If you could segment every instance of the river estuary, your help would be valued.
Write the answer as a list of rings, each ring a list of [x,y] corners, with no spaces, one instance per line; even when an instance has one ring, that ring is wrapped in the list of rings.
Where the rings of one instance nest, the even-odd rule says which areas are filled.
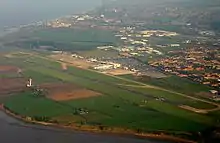
[[[32,125],[24,123],[13,118],[5,114],[4,112],[0,111],[0,142],[3,143],[165,143],[165,142],[150,140],[143,139],[125,136],[121,137],[118,135],[112,135],[100,134],[83,132],[66,130],[62,129],[57,129],[50,127],[46,127],[38,125]]]

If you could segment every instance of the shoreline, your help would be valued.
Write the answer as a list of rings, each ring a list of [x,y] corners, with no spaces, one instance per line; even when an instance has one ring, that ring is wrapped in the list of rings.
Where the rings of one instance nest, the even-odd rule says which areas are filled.
[[[2,104],[0,104],[0,110],[7,114],[8,115],[16,119],[29,124],[33,124],[51,127],[63,129],[66,129],[78,131],[82,131],[94,133],[98,133],[118,135],[121,135],[137,137],[145,139],[152,139],[160,141],[168,141],[182,143],[196,143],[196,141],[193,141],[185,139],[179,137],[175,137],[171,135],[167,135],[161,132],[160,134],[152,133],[137,133],[137,132],[133,130],[120,128],[116,128],[112,127],[112,128],[107,127],[107,128],[101,130],[100,127],[101,126],[87,125],[77,125],[77,124],[69,126],[55,123],[43,122],[33,120],[29,117],[22,117],[21,115],[17,115],[11,111],[5,108],[6,107]]]

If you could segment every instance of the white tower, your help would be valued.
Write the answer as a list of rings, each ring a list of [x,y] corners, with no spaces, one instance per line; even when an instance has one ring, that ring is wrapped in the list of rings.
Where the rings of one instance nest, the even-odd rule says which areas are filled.
[[[27,84],[27,87],[32,87],[32,79],[30,78]]]

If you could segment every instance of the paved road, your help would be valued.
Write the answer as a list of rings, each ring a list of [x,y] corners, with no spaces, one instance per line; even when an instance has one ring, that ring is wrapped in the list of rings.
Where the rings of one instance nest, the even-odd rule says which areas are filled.
[[[125,136],[122,137],[114,135],[99,134],[91,133],[79,132],[60,129],[50,128],[52,127],[46,127],[35,125],[29,125],[12,118],[7,115],[1,111],[0,112],[0,142],[3,143],[168,143],[166,142],[156,141],[129,137],[125,137]]]

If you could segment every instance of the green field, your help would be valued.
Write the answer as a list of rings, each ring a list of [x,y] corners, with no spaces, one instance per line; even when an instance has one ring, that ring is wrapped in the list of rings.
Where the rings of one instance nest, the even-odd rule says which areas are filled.
[[[48,83],[58,82],[62,80],[57,79],[59,78],[54,78],[50,76],[44,75],[46,74],[41,74],[40,72],[36,72],[36,71],[29,69],[31,70],[27,70],[23,71],[23,77],[28,78],[33,78],[34,80],[34,82],[35,84]]]
[[[206,109],[214,108],[214,105],[193,100],[171,92],[158,89],[146,88],[139,88],[144,85],[133,80],[117,77],[109,76],[89,70],[85,70],[74,67],[69,67],[67,71],[62,71],[60,63],[55,62],[35,54],[28,57],[23,57],[18,55],[12,58],[7,58],[7,64],[13,65],[17,65],[24,70],[23,75],[25,77],[32,77],[36,84],[52,82],[66,82],[73,83],[86,88],[102,93],[102,96],[89,98],[58,102],[42,97],[35,97],[32,92],[28,91],[15,96],[11,96],[4,100],[5,106],[14,112],[25,116],[38,117],[46,117],[61,123],[67,123],[72,122],[103,125],[108,126],[121,127],[146,131],[156,131],[160,130],[171,131],[181,131],[185,132],[194,131],[199,131],[215,124],[216,118],[216,114],[207,115],[205,114],[200,114],[179,108],[178,106],[183,104],[197,108]],[[74,114],[75,110],[80,108],[89,110],[88,114],[79,115]],[[159,101],[155,99],[158,98],[164,97],[166,101]],[[131,85],[137,87],[128,87],[125,85]]]
[[[160,108],[155,107],[155,109],[149,106],[150,107],[141,108],[123,100],[119,98],[110,96],[103,96],[105,97],[92,98],[94,99],[81,100],[71,101],[67,102],[68,105],[76,107],[86,108],[90,109],[99,113],[103,113],[105,115],[109,117],[105,119],[100,122],[105,125],[114,126],[134,128],[139,129],[137,128],[144,130],[170,130],[183,131],[181,130],[187,131],[191,130],[192,131],[196,130],[202,123],[197,122],[193,120],[188,120],[180,117],[176,117],[174,113],[163,113],[165,112],[159,109]],[[171,125],[174,120],[176,121],[175,124]],[[192,126],[190,128],[185,125],[192,125]],[[164,124],[163,121],[167,122],[169,124]],[[156,104],[153,100],[151,104]],[[195,116],[198,120],[199,116],[197,117]],[[95,105],[99,105],[100,106],[95,106]]]
[[[197,83],[192,81],[188,79],[175,76],[169,76],[165,78],[151,78],[147,77],[139,78],[135,78],[134,76],[130,75],[124,75],[123,77],[130,79],[135,80],[148,84],[160,87],[167,89],[169,89],[184,93],[191,94],[197,93],[200,92],[208,92],[213,88]]]
[[[119,44],[119,39],[117,39],[114,35],[114,31],[106,30],[101,30],[93,28],[84,28],[79,29],[73,28],[37,28],[33,30],[22,30],[10,36],[10,35],[4,39],[2,40],[6,41],[10,38],[11,39],[8,43],[8,45],[20,45],[20,47],[28,49],[32,49],[41,48],[41,46],[50,46],[46,48],[49,50],[60,50],[69,51],[80,50],[78,51],[93,49],[97,48],[99,46],[113,45],[112,46]]]
[[[71,110],[71,109],[61,105],[53,101],[46,98],[42,98],[34,97],[33,93],[31,92],[24,92],[24,93],[17,94],[19,95],[9,97],[5,102],[5,104],[8,108],[16,113],[21,115],[34,117],[35,116],[43,116],[52,117],[62,115],[64,115],[72,111]],[[15,104],[16,103],[18,104]]]
[[[131,89],[136,90],[137,90],[141,93],[146,93],[156,98],[165,98],[163,99],[170,103],[177,105],[187,105],[195,108],[202,109],[211,109],[216,107],[217,106],[213,105],[203,102],[199,101],[197,101],[181,96],[179,96],[173,93],[171,93],[167,91],[162,91],[157,89],[143,88],[129,87],[130,91]]]
[[[74,42],[79,42],[102,43],[113,43],[117,42],[117,39],[115,37],[113,32],[106,30],[100,30],[92,28],[84,29],[77,29],[71,28],[73,29],[65,28],[58,28],[54,29],[47,29],[37,30],[33,32],[33,37],[38,37],[38,38],[50,41],[65,42],[69,43]]]

